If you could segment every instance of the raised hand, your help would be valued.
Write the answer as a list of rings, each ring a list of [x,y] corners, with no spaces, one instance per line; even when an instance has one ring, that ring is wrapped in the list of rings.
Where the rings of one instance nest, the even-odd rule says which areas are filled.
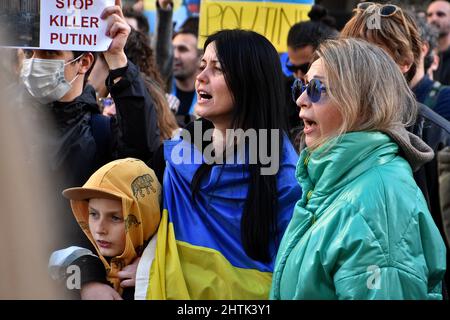
[[[127,66],[127,58],[124,52],[124,48],[131,30],[131,28],[126,21],[123,14],[121,0],[115,0],[115,5],[105,8],[101,15],[101,18],[108,21],[107,30],[106,35],[113,39],[108,50],[104,52],[104,56],[111,70]]]

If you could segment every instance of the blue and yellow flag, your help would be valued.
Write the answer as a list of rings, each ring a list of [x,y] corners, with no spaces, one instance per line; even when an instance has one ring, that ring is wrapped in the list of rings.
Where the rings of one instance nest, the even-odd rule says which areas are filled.
[[[272,243],[270,250],[272,258],[271,263],[263,263],[252,259],[246,255],[241,242],[241,217],[247,196],[249,175],[242,164],[228,164],[214,166],[207,177],[202,180],[195,204],[192,200],[191,189],[191,180],[200,164],[175,164],[172,155],[173,149],[180,144],[192,151],[192,155],[201,157],[200,151],[193,145],[182,140],[166,141],[164,147],[165,157],[167,164],[163,184],[164,209],[156,243],[156,253],[150,269],[150,282],[147,288],[147,299],[268,299],[277,247],[291,217],[295,203],[301,196],[301,190],[295,179],[295,166],[298,156],[286,137],[277,177],[278,189],[278,244]]]

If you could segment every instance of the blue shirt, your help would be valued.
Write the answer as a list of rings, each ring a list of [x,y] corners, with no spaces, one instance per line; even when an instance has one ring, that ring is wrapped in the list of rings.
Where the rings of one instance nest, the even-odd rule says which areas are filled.
[[[450,122],[450,86],[443,86],[440,90],[435,104],[432,110],[437,113],[443,117]],[[431,91],[433,86],[437,82],[432,80],[426,75],[422,79],[412,90],[416,97],[416,100],[421,103],[425,103],[426,100]]]

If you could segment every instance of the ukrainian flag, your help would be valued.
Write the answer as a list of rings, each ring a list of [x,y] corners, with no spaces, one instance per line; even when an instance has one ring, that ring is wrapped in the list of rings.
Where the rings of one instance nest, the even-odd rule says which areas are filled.
[[[272,259],[271,263],[263,263],[252,259],[246,255],[241,242],[241,232],[240,223],[244,205],[247,197],[249,175],[243,164],[228,164],[214,166],[207,177],[203,179],[195,204],[192,200],[191,191],[191,180],[200,164],[174,163],[173,148],[182,146],[193,153],[182,156],[183,159],[201,157],[200,151],[193,145],[182,140],[166,141],[164,145],[164,153],[167,164],[163,184],[164,209],[157,236],[155,256],[150,269],[150,280],[147,290],[147,299],[268,299],[276,251],[283,234],[292,215],[294,205],[301,196],[301,190],[295,178],[295,167],[298,157],[289,141],[285,138],[277,179],[278,183],[279,204],[277,244],[273,243],[270,249]]]

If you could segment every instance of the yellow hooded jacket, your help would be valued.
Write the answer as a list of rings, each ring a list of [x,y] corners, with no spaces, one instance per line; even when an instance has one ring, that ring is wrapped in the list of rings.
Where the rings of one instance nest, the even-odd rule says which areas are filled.
[[[122,294],[122,290],[117,273],[133,261],[136,257],[140,256],[147,242],[156,231],[161,218],[160,209],[161,187],[153,171],[140,160],[131,158],[127,158],[110,162],[96,171],[82,187],[63,190],[63,195],[70,200],[74,216],[84,232],[96,248],[97,252],[107,271],[107,278],[113,285],[116,291]],[[98,246],[90,233],[88,221],[89,221],[88,200],[94,198],[101,198],[121,200],[126,233],[126,243],[124,252],[118,256],[111,258],[109,263],[100,253]]]

